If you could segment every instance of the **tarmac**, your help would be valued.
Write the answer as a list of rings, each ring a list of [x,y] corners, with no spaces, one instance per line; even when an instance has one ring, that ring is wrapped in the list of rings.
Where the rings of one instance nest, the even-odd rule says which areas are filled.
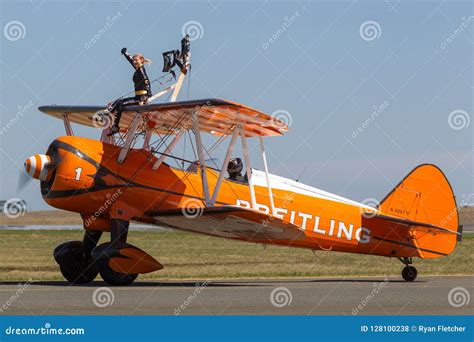
[[[474,305],[471,299],[474,286],[474,276],[421,276],[414,282],[406,282],[399,278],[368,277],[362,278],[267,279],[263,280],[234,280],[170,281],[142,281],[138,278],[136,282],[126,287],[110,287],[102,281],[96,281],[87,285],[71,285],[62,281],[34,282],[0,282],[0,315],[349,315],[473,315]]]

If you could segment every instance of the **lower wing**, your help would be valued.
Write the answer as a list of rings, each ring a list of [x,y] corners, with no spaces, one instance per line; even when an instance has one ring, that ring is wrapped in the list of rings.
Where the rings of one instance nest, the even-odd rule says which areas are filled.
[[[146,216],[153,218],[156,224],[167,226],[174,228],[217,236],[256,242],[288,241],[303,240],[305,237],[304,233],[295,225],[259,211],[235,206],[220,206],[222,207],[202,208],[184,208],[168,210],[159,210],[146,212]]]

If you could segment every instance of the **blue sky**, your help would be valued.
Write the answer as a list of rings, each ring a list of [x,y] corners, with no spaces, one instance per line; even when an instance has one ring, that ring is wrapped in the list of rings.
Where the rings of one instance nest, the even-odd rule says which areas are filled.
[[[64,134],[62,122],[39,113],[37,106],[49,104],[103,104],[132,90],[131,78],[133,70],[120,54],[120,49],[126,46],[132,52],[141,52],[154,61],[147,69],[151,79],[161,76],[161,52],[179,47],[183,28],[196,28],[192,48],[191,98],[221,97],[243,103],[268,113],[280,113],[291,122],[291,130],[285,137],[266,139],[270,168],[273,173],[295,179],[303,171],[301,182],[359,201],[369,198],[380,199],[413,168],[420,163],[435,163],[446,173],[460,202],[473,193],[473,99],[473,48],[474,12],[472,2],[361,1],[333,2],[305,1],[277,2],[232,2],[208,1],[174,2],[108,1],[104,2],[2,1],[0,11],[2,30],[0,51],[1,97],[0,105],[1,121],[1,198],[23,197],[34,210],[48,208],[41,198],[37,182],[32,182],[21,194],[16,191],[17,177],[24,160],[31,155],[44,152],[53,139]],[[99,137],[98,130],[75,127],[76,136]],[[252,148],[254,166],[261,167],[257,148]],[[180,99],[187,99],[188,87],[182,90]],[[100,33],[109,22],[107,32]]]

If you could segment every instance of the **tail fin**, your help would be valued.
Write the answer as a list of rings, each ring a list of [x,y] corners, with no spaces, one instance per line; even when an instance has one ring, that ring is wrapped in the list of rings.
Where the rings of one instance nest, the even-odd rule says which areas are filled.
[[[445,229],[447,231],[435,230],[427,232],[426,228],[417,228],[416,224],[412,226],[412,236],[413,242],[419,249],[419,256],[423,258],[433,258],[449,254],[453,251],[456,245],[458,226],[458,213],[455,198],[451,186],[443,173],[437,166],[430,164],[424,164],[418,166],[407,175],[381,202],[378,209],[384,214]]]

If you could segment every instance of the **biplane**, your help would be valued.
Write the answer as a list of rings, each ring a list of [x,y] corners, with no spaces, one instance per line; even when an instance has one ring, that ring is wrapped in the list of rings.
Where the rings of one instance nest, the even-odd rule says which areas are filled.
[[[418,274],[412,258],[436,258],[450,255],[461,235],[455,198],[450,184],[440,169],[432,164],[420,165],[408,174],[375,208],[269,172],[263,138],[281,136],[290,131],[285,122],[257,110],[235,102],[215,98],[181,101],[176,100],[190,66],[189,53],[172,78],[173,84],[153,96],[147,104],[124,107],[119,134],[109,136],[113,113],[108,112],[105,106],[41,106],[38,110],[63,121],[67,135],[55,139],[44,154],[36,154],[25,161],[26,173],[40,181],[42,198],[51,206],[80,214],[84,223],[83,241],[68,241],[54,248],[54,256],[65,279],[72,283],[89,283],[99,275],[110,285],[129,285],[140,274],[161,270],[163,266],[145,251],[127,242],[129,226],[132,221],[254,243],[296,247],[319,251],[356,253],[397,258],[405,265],[401,274],[406,281],[414,281]],[[246,176],[240,182],[228,178],[225,168],[233,156],[234,146],[241,143]],[[214,137],[227,148],[221,165],[215,165],[210,158],[213,149],[205,149],[203,135]],[[174,150],[180,140],[188,134],[198,158],[189,161],[178,157]],[[74,135],[72,123],[99,128],[102,136],[97,140]],[[252,168],[248,144],[250,139],[258,140],[264,170]],[[110,232],[110,241],[98,244],[103,232]],[[170,101],[158,103],[152,102],[167,93]]]

